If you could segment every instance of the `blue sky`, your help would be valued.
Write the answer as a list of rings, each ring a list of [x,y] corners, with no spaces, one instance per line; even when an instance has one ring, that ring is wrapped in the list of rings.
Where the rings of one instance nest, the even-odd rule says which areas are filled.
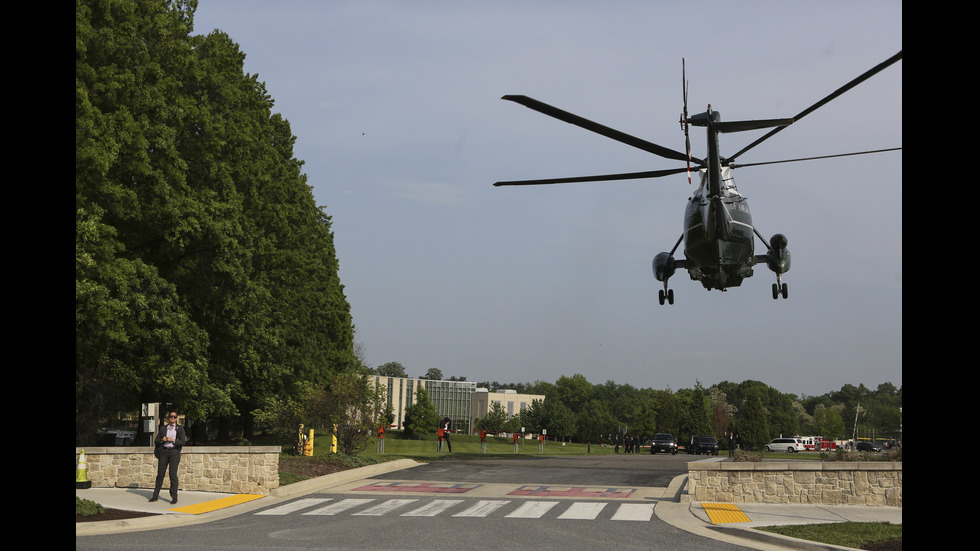
[[[653,170],[679,165],[500,99],[504,94],[523,94],[666,147],[681,150],[681,58],[686,58],[690,113],[703,112],[709,103],[726,120],[791,117],[902,48],[902,3],[890,1],[843,2],[575,1],[425,1],[201,0],[194,22],[196,35],[222,29],[246,52],[245,71],[258,75],[297,137],[295,156],[302,160],[316,199],[332,217],[341,276],[369,366],[398,360],[415,377],[432,368],[473,381],[528,382],[581,373],[591,382],[677,389],[726,381],[760,380],[785,393],[819,395],[847,384],[902,384],[902,152],[735,170],[736,183],[751,205],[754,223],[763,235],[786,234],[793,257],[788,300],[771,299],[772,273],[758,265],[754,276],[728,292],[706,291],[683,272],[671,279],[676,304],[659,306],[650,260],[681,237],[685,201],[692,191],[684,174],[661,179],[496,189],[494,181]],[[902,65],[901,61],[740,157],[744,163],[902,146]],[[722,153],[733,153],[764,132],[722,135]],[[705,155],[704,130],[691,128],[694,155]]]

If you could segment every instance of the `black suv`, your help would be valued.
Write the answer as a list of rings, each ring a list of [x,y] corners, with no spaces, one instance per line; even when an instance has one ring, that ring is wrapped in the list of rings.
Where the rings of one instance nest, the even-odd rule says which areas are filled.
[[[670,453],[676,456],[677,450],[677,440],[672,434],[666,433],[656,433],[651,444],[651,454],[655,454],[658,452]]]
[[[695,453],[697,454],[718,455],[719,451],[719,445],[713,437],[705,436],[693,436],[691,444],[688,449],[689,454]]]
[[[871,442],[862,441],[857,443],[856,447],[857,451],[880,452],[881,449],[878,445]]]

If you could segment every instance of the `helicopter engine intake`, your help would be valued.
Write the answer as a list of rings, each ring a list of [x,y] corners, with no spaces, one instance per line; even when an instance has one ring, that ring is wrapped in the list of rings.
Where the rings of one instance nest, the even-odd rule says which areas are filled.
[[[653,270],[655,277],[658,281],[666,281],[675,273],[676,267],[676,263],[673,256],[666,252],[658,253],[653,260]]]

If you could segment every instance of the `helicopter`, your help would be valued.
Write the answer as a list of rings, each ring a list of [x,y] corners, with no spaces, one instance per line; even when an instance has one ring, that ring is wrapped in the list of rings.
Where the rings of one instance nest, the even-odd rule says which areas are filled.
[[[777,276],[772,286],[772,299],[788,298],[788,286],[781,278],[792,266],[786,235],[776,233],[767,241],[753,224],[747,198],[736,189],[732,173],[735,168],[896,151],[901,147],[782,160],[735,164],[738,157],[807,115],[900,60],[903,53],[899,51],[791,118],[733,121],[722,121],[719,113],[709,104],[705,112],[689,116],[687,102],[688,86],[685,63],[682,58],[683,109],[678,121],[684,134],[686,151],[682,152],[656,144],[597,123],[523,95],[505,95],[501,99],[511,101],[557,119],[664,158],[685,162],[687,166],[670,169],[603,175],[495,182],[494,186],[521,186],[657,178],[687,172],[690,185],[692,169],[699,174],[700,184],[686,205],[683,232],[671,250],[655,255],[652,264],[653,276],[665,286],[659,292],[659,304],[674,304],[674,293],[667,283],[677,270],[687,270],[691,279],[700,282],[705,289],[725,291],[731,287],[738,287],[744,279],[752,276],[754,265],[762,263]],[[773,129],[732,155],[725,158],[719,152],[719,134],[765,129]],[[690,126],[706,128],[707,157],[695,159],[690,147]],[[755,236],[765,245],[766,254],[755,254]],[[675,253],[682,243],[685,258],[675,258]]]

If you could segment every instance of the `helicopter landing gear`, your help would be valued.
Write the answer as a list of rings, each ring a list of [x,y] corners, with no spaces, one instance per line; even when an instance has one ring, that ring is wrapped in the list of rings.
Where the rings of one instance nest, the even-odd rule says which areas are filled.
[[[659,302],[662,306],[665,302],[665,301],[672,305],[674,302],[674,294],[672,289],[659,290]]]
[[[785,283],[779,283],[779,279],[777,275],[777,283],[772,284],[772,295],[774,300],[777,299],[781,296],[785,299],[788,298],[788,285]]]

